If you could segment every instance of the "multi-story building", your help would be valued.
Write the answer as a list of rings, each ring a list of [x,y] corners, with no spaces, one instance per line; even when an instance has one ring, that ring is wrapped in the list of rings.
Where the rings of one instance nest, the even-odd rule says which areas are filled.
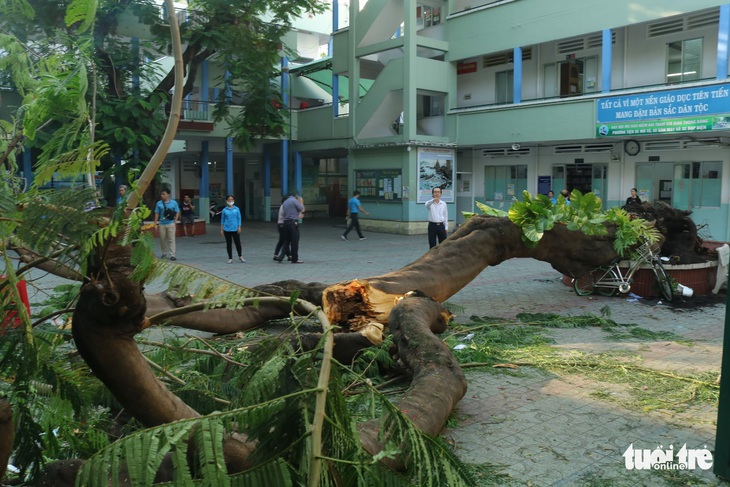
[[[368,226],[402,232],[423,231],[426,213],[421,204],[433,184],[442,185],[453,200],[452,215],[472,210],[476,200],[504,208],[525,189],[533,193],[566,188],[598,193],[606,207],[622,205],[634,186],[644,200],[661,200],[681,209],[691,210],[705,237],[728,241],[729,158],[728,63],[729,4],[709,1],[578,2],[529,0],[432,2],[371,0],[360,10],[350,5],[350,26],[335,33],[333,57],[318,66],[348,80],[349,92],[366,85],[368,92],[339,115],[330,105],[295,111],[292,149],[306,159],[347,159],[348,189],[365,190],[362,199],[371,212]],[[294,73],[312,77],[312,66]]]
[[[441,186],[453,221],[462,222],[461,211],[473,211],[476,200],[504,209],[525,190],[535,193],[575,189],[600,195],[605,208],[622,205],[635,186],[643,200],[660,200],[689,211],[706,239],[729,240],[730,168],[730,87],[729,70],[730,4],[709,0],[575,1],[561,0],[459,0],[418,2],[414,0],[371,0],[348,4],[335,0],[330,13],[300,20],[284,42],[299,55],[282,61],[282,89],[290,109],[290,130],[285,140],[266,140],[242,154],[226,135],[226,125],[210,123],[208,105],[224,75],[213,64],[200,71],[196,91],[188,97],[178,135],[179,142],[164,167],[175,196],[189,191],[200,198],[199,209],[229,193],[235,194],[247,217],[269,220],[283,193],[298,189],[314,216],[344,216],[346,198],[359,189],[363,205],[370,213],[360,224],[369,229],[406,233],[425,233],[426,212],[423,206],[433,186]]]

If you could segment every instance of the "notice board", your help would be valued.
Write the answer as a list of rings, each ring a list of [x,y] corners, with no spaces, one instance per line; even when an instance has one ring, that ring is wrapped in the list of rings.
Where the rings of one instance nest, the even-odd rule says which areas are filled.
[[[402,169],[371,169],[355,171],[354,190],[360,191],[360,199],[364,201],[402,201]]]

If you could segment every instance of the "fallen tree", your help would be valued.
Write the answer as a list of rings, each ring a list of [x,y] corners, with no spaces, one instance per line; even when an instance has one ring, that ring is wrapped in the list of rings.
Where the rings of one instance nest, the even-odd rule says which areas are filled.
[[[661,248],[661,255],[670,257],[675,264],[690,264],[703,262],[717,258],[703,244],[703,239],[699,236],[698,227],[691,218],[692,211],[677,209],[661,201],[643,202],[639,204],[626,205],[624,209],[634,216],[655,224],[656,228],[664,238]]]
[[[363,347],[382,340],[380,324],[391,324],[402,361],[414,370],[414,391],[403,399],[415,425],[432,435],[437,433],[465,390],[465,383],[452,355],[436,338],[428,339],[418,329],[418,325],[437,332],[445,329],[445,314],[437,303],[446,300],[469,282],[485,268],[515,257],[531,257],[549,262],[562,273],[580,275],[612,259],[616,256],[610,231],[601,236],[589,236],[558,225],[545,234],[537,245],[532,246],[522,241],[519,228],[507,218],[473,217],[446,241],[403,269],[380,276],[358,279],[325,287],[309,283],[315,302],[320,288],[326,319],[352,333],[359,331],[369,340],[356,344]],[[254,298],[256,305],[235,309],[204,309],[205,304],[190,304],[187,299],[157,296],[154,321],[150,319],[142,282],[133,278],[134,267],[130,263],[131,248],[109,245],[100,250],[87,267],[88,282],[83,286],[73,319],[73,334],[77,348],[94,373],[132,414],[147,427],[198,417],[198,413],[169,391],[152,371],[134,341],[134,335],[156,321],[169,319],[173,324],[216,333],[231,333],[265,325],[267,321],[287,315],[293,309],[286,299]],[[234,432],[225,440],[223,453],[229,473],[251,468],[250,457],[255,445],[242,434]],[[379,419],[358,426],[365,449],[375,455],[383,440]],[[287,293],[295,282],[262,288]],[[412,290],[419,290],[420,299],[410,298],[396,304]],[[450,384],[435,389],[433,380]],[[402,469],[403,459],[388,464]],[[168,317],[177,313],[176,306],[186,314]],[[432,279],[439,272],[440,280]]]

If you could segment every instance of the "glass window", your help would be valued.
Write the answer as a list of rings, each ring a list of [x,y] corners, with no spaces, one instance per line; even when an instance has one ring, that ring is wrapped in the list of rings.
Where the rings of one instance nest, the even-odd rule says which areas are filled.
[[[678,82],[696,80],[700,79],[702,51],[702,38],[671,42],[667,44],[667,82],[671,83]]]
[[[513,103],[514,85],[514,70],[507,70],[495,73],[496,80],[495,87],[496,92],[495,97],[496,103]]]
[[[485,166],[485,187],[484,198],[488,201],[501,201],[509,203],[515,198],[521,199],[523,191],[527,189],[527,165],[513,165],[509,166]]]
[[[417,94],[418,111],[417,118],[440,116],[444,116],[444,96],[440,94]]]
[[[607,207],[607,192],[608,170],[608,164],[592,164],[592,192],[601,199],[602,205],[605,210]]]
[[[716,161],[709,162],[697,162],[676,164],[674,170],[672,204],[676,208],[688,210],[693,208],[712,207],[720,207],[721,198],[722,162]]]

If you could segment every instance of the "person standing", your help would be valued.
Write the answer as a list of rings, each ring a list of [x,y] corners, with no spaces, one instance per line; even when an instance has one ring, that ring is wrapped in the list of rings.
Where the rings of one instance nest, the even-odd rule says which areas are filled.
[[[571,202],[570,201],[570,192],[567,190],[569,189],[562,189],[561,191],[561,195],[564,197],[566,206],[570,206]]]
[[[280,263],[284,258],[287,247],[291,254],[292,264],[300,264],[304,262],[299,259],[298,253],[299,241],[299,233],[298,222],[305,212],[305,208],[301,197],[296,196],[296,193],[292,193],[282,204],[282,213],[284,229],[284,240],[282,248],[277,257],[273,258]]]
[[[274,257],[276,261],[279,254],[283,247],[285,238],[284,222],[283,211],[283,204],[286,199],[285,195],[281,200],[282,206],[281,204],[278,211],[277,226],[279,239],[275,248]],[[292,261],[290,252],[288,248],[283,249],[289,261]]]
[[[447,238],[448,226],[448,215],[447,204],[441,198],[442,192],[441,188],[432,188],[432,199],[425,204],[428,211],[428,236],[430,249],[437,245],[437,239],[439,244]]]
[[[240,238],[242,220],[242,216],[239,208],[235,205],[235,201],[233,195],[227,195],[226,200],[227,206],[221,211],[221,236],[225,237],[228,260],[228,264],[232,264],[232,243],[235,243],[238,258],[242,264],[246,262],[242,255],[242,248]]]
[[[175,240],[176,232],[176,224],[180,216],[180,209],[176,201],[170,198],[169,190],[163,189],[161,192],[161,199],[156,203],[154,217],[154,224],[157,226],[159,235],[162,252],[161,258],[165,260],[168,250],[170,254],[170,260],[176,261],[176,244]]]
[[[125,198],[127,189],[127,185],[120,185],[118,189],[117,207],[118,206],[120,206],[123,202]]]
[[[556,205],[557,203],[557,199],[555,196],[553,191],[551,190],[549,190],[548,195],[547,195],[553,205]]]
[[[341,236],[342,240],[347,240],[348,233],[354,228],[359,236],[359,240],[365,240],[366,238],[361,231],[359,223],[359,212],[362,212],[368,215],[370,214],[361,207],[359,198],[360,192],[354,190],[353,197],[348,201],[348,205],[350,214],[350,222],[344,234]]]
[[[626,201],[626,205],[637,205],[641,204],[641,200],[639,196],[636,188],[632,188],[630,197],[628,197]]]
[[[195,210],[195,206],[193,205],[189,195],[185,195],[181,209],[181,219],[185,238],[189,236],[195,237],[194,218],[193,210]],[[190,230],[190,235],[188,234],[188,230]]]

